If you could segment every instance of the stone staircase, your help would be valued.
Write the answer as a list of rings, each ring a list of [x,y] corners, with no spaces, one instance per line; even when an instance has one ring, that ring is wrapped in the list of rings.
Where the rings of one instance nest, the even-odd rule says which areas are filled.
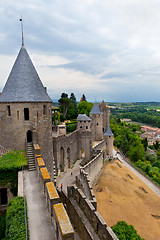
[[[27,143],[27,151],[28,165],[28,170],[31,171],[35,171],[36,169],[35,163],[35,159],[33,151],[33,147],[32,143]]]

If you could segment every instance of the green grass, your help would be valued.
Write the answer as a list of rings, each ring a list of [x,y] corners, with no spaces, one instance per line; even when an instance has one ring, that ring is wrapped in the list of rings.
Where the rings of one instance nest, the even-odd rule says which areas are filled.
[[[23,151],[11,151],[1,157],[0,160],[0,171],[3,170],[11,170],[15,168],[20,168],[24,165],[25,166],[27,166],[28,162],[27,164],[27,158],[25,156],[25,152]]]

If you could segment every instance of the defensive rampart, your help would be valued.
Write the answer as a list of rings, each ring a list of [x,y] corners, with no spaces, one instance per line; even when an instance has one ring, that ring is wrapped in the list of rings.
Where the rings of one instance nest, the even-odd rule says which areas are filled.
[[[99,240],[97,239],[108,240],[118,240],[118,239],[110,227],[108,227],[103,219],[91,203],[89,199],[87,199],[83,192],[78,188],[75,185],[73,186],[68,187],[67,192],[68,192],[68,196],[63,192],[61,193],[61,197],[62,201],[67,207],[67,211],[72,222],[73,221],[75,225],[76,223],[76,229],[79,234],[81,238],[87,240],[94,239]]]

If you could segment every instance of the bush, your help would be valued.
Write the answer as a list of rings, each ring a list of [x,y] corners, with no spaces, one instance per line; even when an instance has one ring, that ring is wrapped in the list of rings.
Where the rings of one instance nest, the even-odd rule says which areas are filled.
[[[72,123],[66,123],[66,132],[69,133],[75,131],[77,127],[77,122],[72,122],[74,123],[70,122]]]
[[[25,240],[26,238],[26,229],[25,222],[24,203],[24,198],[22,197],[14,197],[8,204],[8,209],[6,215],[6,239],[19,240]],[[29,238],[29,234],[28,235],[28,240]],[[27,232],[29,233],[29,231]],[[27,210],[27,207],[26,208]]]
[[[15,196],[17,195],[18,181],[18,171],[20,171],[21,170],[23,165],[26,167],[28,163],[27,164],[27,159],[25,156],[25,152],[15,151],[11,151],[1,157],[0,160],[0,185],[4,186],[7,185],[10,189],[11,191],[14,195]]]
[[[6,215],[2,216],[0,218],[0,239],[1,239],[5,238],[5,234],[6,224]]]
[[[144,238],[141,238],[137,233],[137,232],[133,226],[134,225],[129,225],[124,221],[118,221],[116,225],[112,226],[112,229],[116,235],[119,239],[120,240],[144,240]]]

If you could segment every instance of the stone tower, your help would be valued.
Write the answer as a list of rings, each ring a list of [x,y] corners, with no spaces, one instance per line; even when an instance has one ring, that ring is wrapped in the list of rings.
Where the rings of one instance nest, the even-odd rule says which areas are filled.
[[[79,139],[78,142],[80,153],[80,158],[85,158],[85,162],[90,161],[91,155],[91,146],[92,148],[91,139],[91,118],[87,116],[85,115],[87,114],[79,114],[77,118],[77,127]]]
[[[92,126],[91,124],[92,134],[92,141],[101,141],[103,138],[103,115],[99,107],[99,104],[97,103],[95,103],[90,113],[90,116],[92,120]]]
[[[105,130],[106,130],[109,123],[110,115],[110,110],[108,106],[106,106],[105,101],[104,103],[104,99],[100,105],[100,109],[103,114],[103,132],[105,132]]]
[[[104,138],[106,139],[106,154],[111,155],[113,155],[113,134],[109,126],[109,123],[108,126],[104,134]]]
[[[7,81],[2,92],[0,96],[0,145],[8,149],[23,150],[25,149],[25,144],[28,142],[38,143],[40,145],[42,156],[49,161],[53,162],[53,157],[51,115],[51,105],[52,101],[48,95],[26,50],[23,44],[17,57]]]

